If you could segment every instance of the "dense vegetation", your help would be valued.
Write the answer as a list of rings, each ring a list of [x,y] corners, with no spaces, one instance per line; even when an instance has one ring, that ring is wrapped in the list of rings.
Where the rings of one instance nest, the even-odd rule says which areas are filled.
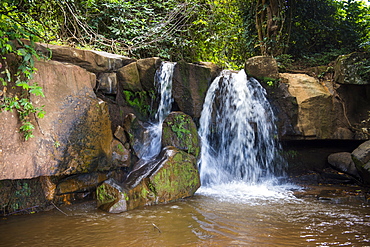
[[[329,59],[339,54],[369,48],[370,44],[370,24],[369,7],[364,1],[346,0],[342,1],[334,0],[169,0],[137,0],[133,1],[111,0],[2,0],[0,29],[18,33],[27,38],[37,38],[45,42],[52,42],[80,47],[105,50],[138,58],[158,56],[168,60],[202,61],[213,61],[225,67],[240,67],[246,57],[262,54],[295,59],[322,57],[326,55]]]

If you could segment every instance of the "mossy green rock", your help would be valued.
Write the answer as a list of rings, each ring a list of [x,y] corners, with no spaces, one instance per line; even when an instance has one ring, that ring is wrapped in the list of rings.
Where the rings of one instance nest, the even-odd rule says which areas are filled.
[[[200,179],[195,157],[185,152],[179,150],[173,147],[167,147],[166,152],[169,152],[169,157],[163,164],[158,171],[153,174],[149,177],[150,185],[154,188],[156,196],[156,203],[165,203],[188,197],[193,195],[200,186]]]
[[[199,156],[200,152],[200,142],[196,126],[194,122],[190,116],[185,114],[181,112],[171,112],[164,121],[162,128],[163,128],[162,135],[162,147],[169,146],[173,146],[177,148],[187,152],[197,157]]]
[[[195,157],[174,147],[166,147],[161,153],[161,157],[158,158],[156,164],[151,166],[151,170],[145,177],[138,181],[136,186],[132,187],[123,184],[119,184],[112,179],[107,180],[97,188],[97,204],[100,209],[112,213],[118,213],[144,206],[171,202],[182,198],[191,197],[200,186],[200,179]]]

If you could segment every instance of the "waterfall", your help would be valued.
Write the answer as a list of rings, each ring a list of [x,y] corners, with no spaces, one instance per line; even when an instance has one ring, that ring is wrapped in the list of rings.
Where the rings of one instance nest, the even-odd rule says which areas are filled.
[[[274,115],[270,105],[265,96],[266,92],[259,82],[253,78],[247,79],[246,73],[242,70],[238,73],[227,71],[222,71],[220,75],[212,82],[206,96],[200,120],[200,126],[199,133],[202,142],[201,153],[201,157],[199,163],[202,186],[218,185],[235,181],[247,183],[253,185],[272,178],[282,170],[277,164],[282,163],[278,154],[278,147],[276,139],[277,133]]]
[[[156,72],[155,77],[155,85],[157,89],[157,93],[160,99],[158,108],[153,122],[149,123],[147,128],[149,139],[148,137],[149,145],[143,145],[147,147],[141,159],[146,160],[150,160],[154,158],[161,150],[161,145],[162,125],[164,120],[169,114],[171,110],[173,101],[172,96],[172,81],[174,68],[177,63],[163,62],[160,67]]]

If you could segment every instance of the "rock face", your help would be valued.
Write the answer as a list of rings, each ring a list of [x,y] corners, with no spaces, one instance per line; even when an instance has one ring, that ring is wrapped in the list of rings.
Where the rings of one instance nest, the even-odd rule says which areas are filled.
[[[34,64],[38,70],[33,79],[43,88],[45,98],[37,97],[31,97],[32,101],[38,106],[44,105],[47,113],[43,119],[32,120],[36,128],[34,132],[35,137],[26,142],[22,140],[21,135],[18,131],[18,118],[14,112],[1,112],[0,121],[8,124],[0,126],[1,145],[0,160],[0,179],[17,179],[32,178],[40,176],[65,175],[90,172],[110,169],[112,135],[107,106],[105,102],[97,98],[93,90],[96,79],[95,75],[77,66],[53,61],[44,62],[40,61]]]
[[[42,119],[36,119],[32,115],[30,121],[35,125],[34,136],[25,143],[19,130],[20,125],[16,112],[0,112],[0,122],[7,124],[0,125],[0,210],[5,214],[10,214],[15,211],[28,211],[27,208],[33,209],[34,202],[39,210],[43,210],[51,200],[57,204],[81,197],[95,190],[96,186],[111,177],[122,183],[124,176],[131,171],[147,141],[145,125],[151,110],[156,109],[152,104],[152,94],[156,91],[154,81],[155,74],[161,63],[160,58],[151,58],[136,60],[122,56],[101,52],[90,51],[51,45],[37,44],[37,49],[46,54],[52,51],[51,61],[35,61],[37,71],[31,83],[36,82],[43,88],[45,98],[29,96],[36,107],[45,105],[46,116]],[[180,162],[179,157],[184,158],[186,164],[195,164],[195,157],[190,154],[178,154],[179,150],[173,152],[176,162]],[[212,64],[201,65],[210,74],[215,73]],[[130,113],[135,113],[140,117],[131,119],[128,124],[124,120],[130,119]],[[158,193],[158,201],[171,200]],[[193,85],[193,83],[182,81],[187,85]],[[179,193],[178,198],[186,195]],[[0,93],[4,92],[1,84]],[[25,195],[18,199],[20,194]],[[168,162],[172,162],[170,157]]]
[[[332,96],[327,88],[321,84],[314,78],[304,74],[289,74],[283,73],[281,76],[288,86],[289,93],[297,99],[298,109],[298,120],[297,127],[304,137],[308,138],[323,139],[327,139],[332,137],[334,128],[336,109],[334,108]]]
[[[172,95],[174,99],[176,105],[178,106],[179,110],[190,116],[196,120],[200,118],[200,116],[208,87],[215,77],[217,77],[219,70],[215,65],[210,63],[194,64],[190,64],[183,62],[178,62],[175,67],[174,71],[172,89]]]
[[[124,66],[136,60],[127,57],[109,53],[100,51],[84,50],[77,49],[65,46],[52,45],[48,44],[38,44],[36,49],[42,50],[45,54],[49,55],[49,49],[51,52],[51,56],[52,60],[74,64],[94,73],[105,72],[110,72],[115,71]]]
[[[155,162],[152,162],[149,166],[142,166],[138,168],[140,174],[146,174],[138,180],[138,176],[128,176],[126,183],[120,185],[112,179],[106,181],[97,188],[97,193],[98,207],[101,209],[111,213],[118,213],[147,205],[172,202],[179,199],[188,197],[193,195],[200,185],[200,180],[195,157],[173,147],[167,147],[161,153]],[[142,169],[146,169],[150,166],[150,169],[143,173]],[[130,174],[135,174],[136,169]],[[132,183],[131,179],[135,180]]]
[[[370,141],[367,141],[362,144],[356,149],[352,152],[352,158],[359,172],[361,177],[366,184],[370,184]]]

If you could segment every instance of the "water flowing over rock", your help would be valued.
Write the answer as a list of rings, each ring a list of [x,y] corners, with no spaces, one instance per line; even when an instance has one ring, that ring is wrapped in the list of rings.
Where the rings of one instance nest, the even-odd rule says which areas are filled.
[[[111,213],[120,213],[129,210],[147,205],[151,205],[171,202],[179,199],[188,197],[193,195],[200,185],[200,180],[195,157],[173,147],[166,147],[156,159],[147,163],[143,163],[129,174],[128,177],[123,185],[116,182],[112,179],[106,181],[97,188],[97,193],[98,207],[101,209]]]
[[[234,73],[229,71],[223,71],[220,76],[215,79],[208,90],[200,121],[201,152],[200,165],[200,173],[202,181],[202,185],[225,183],[236,180],[241,180],[250,183],[254,183],[258,182],[262,179],[268,179],[280,169],[273,164],[279,164],[277,152],[278,151],[275,138],[276,130],[274,123],[274,116],[269,103],[265,97],[266,92],[256,80],[248,78],[243,70],[238,73]]]

